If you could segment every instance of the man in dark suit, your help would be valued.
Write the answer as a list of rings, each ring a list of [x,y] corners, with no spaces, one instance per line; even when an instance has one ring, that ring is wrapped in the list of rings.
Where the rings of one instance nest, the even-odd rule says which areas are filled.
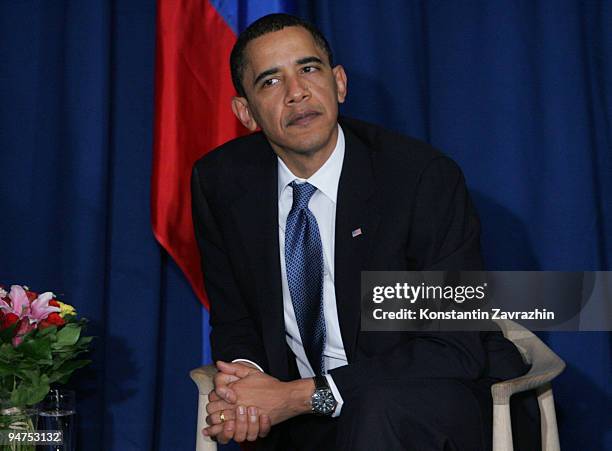
[[[259,442],[264,449],[358,449],[483,450],[491,447],[491,383],[520,374],[527,370],[516,348],[498,333],[446,333],[366,332],[360,330],[360,272],[364,270],[429,270],[480,269],[479,224],[458,165],[427,145],[368,124],[338,116],[338,104],[345,100],[348,80],[342,66],[333,67],[330,47],[317,29],[290,15],[269,15],[255,22],[240,36],[231,55],[232,75],[238,93],[231,105],[239,120],[254,133],[217,148],[195,164],[192,183],[194,221],[211,308],[211,346],[219,370],[208,411],[206,434],[222,442],[251,440],[271,434]]]

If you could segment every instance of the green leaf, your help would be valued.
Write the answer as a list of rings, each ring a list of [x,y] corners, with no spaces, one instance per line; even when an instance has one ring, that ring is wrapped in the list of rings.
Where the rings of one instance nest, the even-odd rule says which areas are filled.
[[[0,362],[0,377],[10,375],[16,375],[18,371],[15,365],[12,365],[4,362]]]
[[[55,334],[57,331],[57,326],[50,326],[43,329],[39,329],[38,334],[39,337],[42,337],[50,335],[55,335]]]
[[[79,338],[81,331],[81,325],[74,323],[70,324],[67,324],[61,329],[57,332],[57,342],[54,344],[57,346],[68,346],[76,344]]]
[[[37,383],[40,377],[40,372],[39,368],[27,369],[23,369],[21,368],[18,370],[19,376],[22,380],[27,381],[34,383]]]
[[[77,346],[82,347],[86,347],[91,343],[94,338],[93,336],[88,336],[86,337],[80,337],[77,343]]]
[[[58,371],[66,373],[75,371],[77,369],[81,368],[85,366],[91,362],[90,360],[73,360],[67,362],[63,364],[61,368],[60,367]]]
[[[51,361],[51,344],[48,338],[42,337],[38,337],[35,339],[30,339],[26,340],[20,345],[18,349],[23,353],[24,357],[39,361],[42,360]]]
[[[1,331],[0,332],[0,341],[2,342],[6,342],[10,343],[14,335],[14,332],[18,324],[19,323],[16,323]]]
[[[58,382],[62,383],[66,383],[74,371],[87,365],[92,362],[89,360],[73,360],[66,362],[54,372],[50,379],[50,383]]]
[[[59,329],[54,326],[40,330],[35,330],[25,335],[21,344],[14,348],[8,335],[5,342],[0,341],[0,398],[9,399],[16,406],[36,404],[48,393],[50,383],[66,383],[74,371],[89,364],[89,360],[77,360],[77,356],[87,352],[93,337],[80,336],[85,329],[86,320],[73,320]]]
[[[78,320],[76,315],[74,315],[66,314],[63,318],[66,324],[67,323],[78,323],[82,321]]]
[[[11,398],[11,402],[16,406],[33,405],[43,400],[48,393],[50,388],[49,383],[49,378],[45,375],[37,376],[29,383],[22,382],[12,393]]]
[[[0,345],[0,360],[5,361],[9,361],[17,357],[19,354],[12,345],[13,344],[7,343],[3,343],[5,344]]]

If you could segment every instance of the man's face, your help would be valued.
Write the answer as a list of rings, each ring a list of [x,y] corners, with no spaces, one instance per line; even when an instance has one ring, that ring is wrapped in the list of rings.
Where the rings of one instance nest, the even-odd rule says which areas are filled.
[[[252,41],[247,45],[245,53],[247,62],[242,81],[247,96],[234,98],[232,106],[236,115],[246,127],[253,131],[260,127],[277,153],[311,154],[323,149],[331,151],[336,144],[337,128],[338,102],[343,102],[346,94],[346,76],[341,65],[331,69],[326,53],[317,46],[311,34],[302,27],[293,26],[266,34]]]

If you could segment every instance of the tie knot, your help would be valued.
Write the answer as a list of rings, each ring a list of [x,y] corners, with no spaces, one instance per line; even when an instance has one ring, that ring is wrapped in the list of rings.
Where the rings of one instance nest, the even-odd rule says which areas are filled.
[[[307,208],[310,199],[317,189],[316,187],[306,182],[306,183],[299,184],[294,181],[290,184],[293,190],[293,208],[304,209],[302,208]]]

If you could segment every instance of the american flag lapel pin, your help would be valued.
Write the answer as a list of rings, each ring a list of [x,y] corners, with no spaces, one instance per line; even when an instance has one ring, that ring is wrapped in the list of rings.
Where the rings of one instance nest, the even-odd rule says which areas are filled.
[[[356,236],[362,235],[362,230],[361,228],[357,228],[351,232],[353,238],[358,237]]]

